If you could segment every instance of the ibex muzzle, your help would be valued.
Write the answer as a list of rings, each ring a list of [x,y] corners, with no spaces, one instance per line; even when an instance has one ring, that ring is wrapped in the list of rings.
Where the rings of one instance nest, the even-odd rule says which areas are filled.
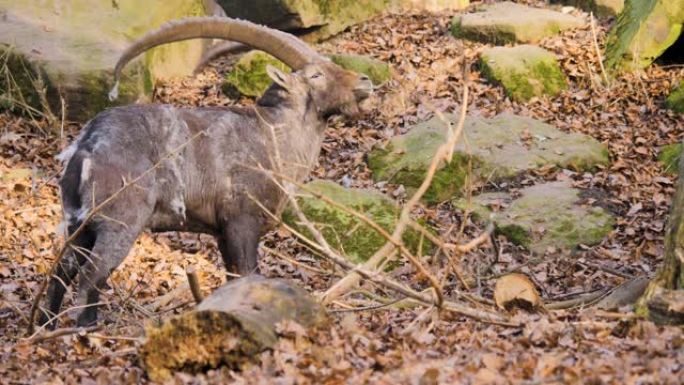
[[[219,38],[236,41],[268,52],[295,69],[290,75],[269,66],[268,73],[274,82],[252,108],[178,108],[167,105],[136,105],[105,110],[89,122],[78,139],[61,155],[66,168],[60,182],[64,216],[68,234],[75,232],[96,206],[120,190],[117,196],[88,221],[57,269],[48,286],[47,305],[41,314],[40,324],[48,322],[59,313],[65,291],[80,270],[78,296],[81,305],[87,305],[78,316],[78,325],[87,325],[96,321],[100,293],[112,271],[121,263],[144,228],[156,231],[185,231],[215,234],[227,270],[242,274],[254,272],[257,267],[257,247],[259,239],[272,225],[254,199],[273,212],[280,212],[285,200],[282,191],[255,165],[268,169],[280,168],[280,172],[298,180],[304,179],[318,158],[328,116],[339,114],[355,116],[360,112],[359,103],[372,92],[372,85],[367,77],[343,69],[318,54],[294,36],[247,22],[225,18],[191,18],[171,23],[143,37],[126,50],[117,64],[115,74],[117,81],[126,63],[149,48],[174,41],[196,38]],[[120,189],[135,179],[135,185]]]

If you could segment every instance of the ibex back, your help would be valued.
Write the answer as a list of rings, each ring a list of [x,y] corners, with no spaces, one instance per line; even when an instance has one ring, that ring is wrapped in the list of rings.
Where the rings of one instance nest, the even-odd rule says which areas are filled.
[[[78,139],[61,155],[66,167],[60,183],[67,234],[72,234],[91,216],[58,267],[48,286],[47,308],[42,311],[40,323],[53,327],[66,290],[80,270],[78,294],[80,305],[86,305],[78,317],[78,326],[95,323],[100,291],[111,273],[125,258],[136,239],[146,227],[154,231],[179,230],[215,234],[227,270],[245,275],[256,270],[258,240],[272,225],[254,199],[273,212],[279,212],[285,202],[282,192],[267,176],[254,167],[273,168],[278,158],[282,173],[299,180],[305,178],[318,156],[327,119],[334,114],[353,116],[359,114],[359,103],[369,95],[373,87],[367,77],[342,69],[318,54],[293,36],[246,22],[223,18],[192,18],[169,24],[137,41],[122,56],[115,70],[117,81],[124,65],[140,53],[156,45],[193,38],[220,38],[237,41],[268,52],[295,69],[290,75],[269,66],[267,72],[274,82],[252,108],[178,108],[166,105],[137,105],[110,109],[101,113],[89,122]],[[117,196],[92,216],[92,209],[118,192]]]

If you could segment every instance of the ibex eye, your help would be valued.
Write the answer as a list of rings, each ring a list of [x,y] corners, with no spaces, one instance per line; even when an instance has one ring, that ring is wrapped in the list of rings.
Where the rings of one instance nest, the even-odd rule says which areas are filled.
[[[309,78],[314,79],[319,78],[323,76],[321,73],[316,73],[314,74]]]

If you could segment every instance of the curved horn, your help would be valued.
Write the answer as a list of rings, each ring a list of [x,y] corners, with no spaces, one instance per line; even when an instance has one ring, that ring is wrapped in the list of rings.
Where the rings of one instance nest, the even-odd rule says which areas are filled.
[[[305,65],[313,61],[324,60],[322,56],[300,40],[292,35],[247,21],[221,17],[192,17],[168,22],[158,29],[148,33],[136,41],[126,49],[119,59],[114,70],[115,84],[109,94],[110,101],[116,99],[118,95],[118,86],[122,70],[127,63],[140,54],[149,49],[167,43],[197,38],[225,39],[242,43],[269,53],[295,70],[300,69]]]

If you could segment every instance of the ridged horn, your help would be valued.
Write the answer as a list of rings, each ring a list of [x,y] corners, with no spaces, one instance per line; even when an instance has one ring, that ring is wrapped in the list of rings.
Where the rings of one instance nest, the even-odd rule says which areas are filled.
[[[115,84],[109,94],[110,101],[118,98],[118,86],[122,71],[126,64],[143,52],[154,47],[164,44],[197,38],[220,39],[230,40],[241,43],[266,52],[280,60],[296,71],[309,63],[325,59],[314,50],[296,37],[290,34],[246,21],[222,17],[191,17],[165,23],[158,29],[148,33],[133,43],[126,49],[117,62],[114,72]]]

